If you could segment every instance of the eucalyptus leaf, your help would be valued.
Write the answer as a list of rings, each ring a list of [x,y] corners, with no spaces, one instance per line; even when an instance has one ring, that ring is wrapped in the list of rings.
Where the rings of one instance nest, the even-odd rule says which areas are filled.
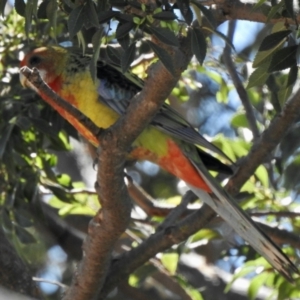
[[[286,47],[277,51],[273,56],[271,62],[268,72],[271,72],[280,71],[297,65],[296,55],[298,47],[298,45],[293,45],[295,46]]]
[[[36,240],[32,234],[28,231],[20,226],[16,225],[15,226],[15,231],[18,238],[22,244],[27,244],[36,243]]]
[[[211,10],[207,8],[203,5],[198,2],[199,1],[192,1],[194,0],[190,1],[196,6],[199,8],[202,13],[206,18],[209,23],[214,30],[217,27],[217,23],[213,15]]]
[[[179,45],[178,39],[177,38],[174,33],[174,32],[167,28],[158,28],[154,26],[150,26],[152,27],[149,27],[150,32],[162,42],[169,45],[178,47]]]
[[[257,86],[261,86],[265,83],[268,78],[270,74],[265,70],[265,68],[260,67],[255,70],[254,71],[249,77],[248,83],[247,85],[247,89]]]
[[[205,37],[199,28],[192,28],[191,31],[191,46],[193,54],[195,55],[200,64],[202,64],[205,58],[207,49],[207,45]]]
[[[190,25],[193,19],[193,15],[192,11],[190,7],[190,1],[188,0],[176,0],[176,3],[187,24]]]
[[[293,2],[295,1],[291,0],[283,0],[285,5],[286,10],[290,18],[294,19],[295,15],[294,10],[294,4]]]
[[[15,0],[15,4],[14,4],[16,11],[20,16],[24,17],[25,15],[25,11],[26,5],[24,1],[25,0]],[[42,4],[40,6],[44,3],[43,1]]]
[[[170,74],[174,74],[175,72],[172,60],[170,56],[167,52],[167,51],[150,41],[147,41],[147,42],[151,48],[163,64]]]
[[[89,22],[92,26],[90,27],[94,27],[99,28],[100,26],[98,19],[98,17],[95,4],[94,3],[92,0],[87,0],[85,7],[85,11],[84,11],[86,18],[86,19],[85,23],[88,19],[88,24]]]
[[[122,72],[125,73],[128,69],[133,61],[135,57],[136,45],[135,43],[132,43],[128,48],[123,54],[121,58],[121,64]]]
[[[277,46],[280,42],[281,44],[291,32],[291,30],[286,30],[282,31],[279,31],[271,34],[265,37],[260,46],[258,51],[264,51],[272,49],[272,48]]]
[[[111,19],[115,17],[121,13],[117,11],[101,11],[99,12],[98,13],[98,20],[99,24],[101,24],[105,23],[109,21],[111,21]]]
[[[124,36],[128,35],[129,32],[136,26],[135,23],[131,22],[127,22],[125,23],[119,23],[119,24],[116,31],[116,38],[119,39],[123,38]]]
[[[84,5],[80,5],[73,10],[71,12],[68,19],[68,28],[70,36],[72,37],[78,33],[81,29],[84,23],[85,18],[84,9]]]
[[[155,14],[153,14],[153,18],[159,20],[167,21],[169,20],[173,20],[177,19],[176,13],[175,15],[174,12],[170,11],[161,11],[163,12],[159,12]]]
[[[0,0],[0,12],[4,18],[4,12],[7,1],[8,0]]]

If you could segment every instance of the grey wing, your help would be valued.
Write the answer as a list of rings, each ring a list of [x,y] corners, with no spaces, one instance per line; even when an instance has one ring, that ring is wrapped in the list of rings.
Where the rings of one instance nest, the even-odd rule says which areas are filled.
[[[232,163],[231,159],[227,156],[217,147],[213,144],[208,141],[191,126],[189,122],[184,119],[179,113],[167,104],[163,104],[160,110],[154,118],[151,124],[157,127],[161,130],[173,136],[174,137],[189,143],[198,145],[218,154]]]
[[[129,72],[122,74],[120,68],[114,65],[108,65],[102,62],[99,62],[97,76],[100,81],[98,92],[101,95],[100,100],[119,114],[124,114],[132,97],[142,89],[143,81],[133,74]],[[174,137],[189,143],[198,145],[220,155],[232,163],[232,161],[218,148],[207,140],[201,135],[176,111],[167,104],[163,104],[161,108],[153,119],[151,124],[160,130]]]

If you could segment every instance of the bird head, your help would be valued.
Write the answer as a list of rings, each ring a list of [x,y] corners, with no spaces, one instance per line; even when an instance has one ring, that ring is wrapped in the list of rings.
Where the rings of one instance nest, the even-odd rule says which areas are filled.
[[[60,76],[63,71],[65,63],[67,59],[67,52],[64,48],[58,47],[42,47],[34,50],[28,53],[21,62],[20,66],[22,67],[26,66],[31,69],[35,67],[37,68],[43,81],[49,85],[53,82]],[[20,81],[23,86],[28,86],[28,82],[26,77],[20,72]]]

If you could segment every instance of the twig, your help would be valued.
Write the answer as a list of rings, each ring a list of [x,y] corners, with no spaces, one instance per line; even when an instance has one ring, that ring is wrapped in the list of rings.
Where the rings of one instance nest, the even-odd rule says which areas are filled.
[[[165,219],[163,223],[159,226],[158,225],[157,231],[164,230],[171,226],[173,226],[180,217],[187,211],[187,207],[190,202],[196,198],[197,200],[197,196],[195,196],[195,194],[190,191],[188,191],[182,198],[182,200],[180,204],[170,212],[170,213]]]
[[[64,284],[61,283],[61,282],[53,280],[51,280],[43,278],[36,277],[32,277],[33,281],[38,282],[42,282],[55,285],[63,289],[66,289],[68,286]]]
[[[269,236],[278,244],[288,244],[295,249],[299,249],[300,251],[300,239],[299,235],[292,232],[274,227],[271,227],[259,222],[257,222],[264,232]]]
[[[256,123],[256,119],[254,113],[253,108],[248,97],[248,95],[238,74],[237,73],[235,66],[232,60],[231,53],[231,47],[227,42],[223,54],[224,62],[231,77],[234,85],[242,103],[245,109],[247,119],[250,127],[253,134],[255,140],[259,135],[259,131]],[[236,21],[230,21],[228,27],[228,33],[227,35],[229,40],[232,41],[236,25]]]
[[[133,182],[131,178],[127,175],[127,183],[126,183],[128,191],[129,194],[136,204],[140,207],[145,211],[147,215],[152,216],[159,216],[163,217],[169,214],[171,210],[175,207],[169,208],[163,207],[159,207],[154,204],[156,201],[139,186]]]
[[[273,215],[280,218],[285,218],[283,217],[290,218],[296,218],[300,216],[300,213],[285,211],[278,211],[276,212],[271,211],[267,212],[250,212],[249,214],[252,216],[260,217],[261,216],[269,216]]]

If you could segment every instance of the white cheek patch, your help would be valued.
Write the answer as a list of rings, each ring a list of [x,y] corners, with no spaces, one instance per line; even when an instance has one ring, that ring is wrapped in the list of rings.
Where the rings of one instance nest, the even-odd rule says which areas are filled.
[[[40,75],[42,79],[42,80],[46,82],[47,75],[47,71],[46,71],[42,69],[38,69]]]

